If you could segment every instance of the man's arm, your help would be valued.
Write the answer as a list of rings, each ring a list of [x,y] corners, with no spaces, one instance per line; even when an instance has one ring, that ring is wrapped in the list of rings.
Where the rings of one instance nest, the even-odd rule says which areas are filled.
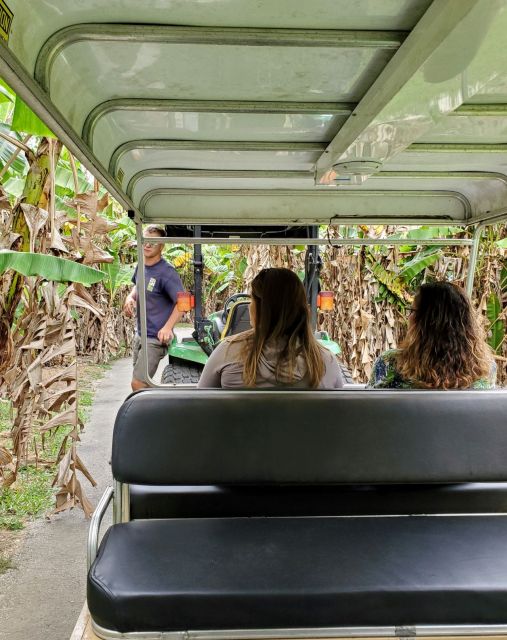
[[[126,298],[123,309],[126,316],[131,317],[133,316],[136,308],[136,304],[137,296],[136,285],[133,288]]]
[[[181,318],[183,314],[175,306],[172,312],[164,326],[159,330],[157,336],[160,342],[164,344],[167,344],[171,342],[174,336],[173,329],[175,325]]]
[[[173,266],[167,265],[167,271],[165,279],[164,277],[163,287],[166,295],[175,305],[168,319],[162,328],[158,331],[157,336],[160,342],[164,344],[167,344],[171,342],[174,336],[173,329],[175,325],[181,318],[183,313],[177,310],[176,302],[178,292],[184,290],[184,287],[179,276]]]

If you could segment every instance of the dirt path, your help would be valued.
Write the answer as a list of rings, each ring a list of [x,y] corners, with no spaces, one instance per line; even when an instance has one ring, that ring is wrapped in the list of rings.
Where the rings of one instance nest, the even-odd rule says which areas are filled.
[[[28,526],[22,541],[13,559],[14,568],[0,576],[0,640],[68,640],[85,599],[86,571],[86,538],[89,524],[79,509],[52,518],[35,521]],[[83,485],[90,500],[95,504],[111,481],[109,461],[112,429],[115,415],[123,400],[130,393],[131,359],[116,361],[98,385],[90,418],[82,437],[79,454],[97,482],[97,487],[93,489],[85,479]],[[108,525],[110,517],[103,524]]]

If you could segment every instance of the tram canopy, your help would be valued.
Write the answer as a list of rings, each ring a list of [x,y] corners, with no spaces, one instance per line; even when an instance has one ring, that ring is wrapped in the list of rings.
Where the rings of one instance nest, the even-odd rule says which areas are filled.
[[[343,223],[470,224],[507,216],[507,2],[503,0],[355,0],[145,0],[0,0],[0,74],[125,206],[135,212],[138,221],[174,224],[290,224]]]

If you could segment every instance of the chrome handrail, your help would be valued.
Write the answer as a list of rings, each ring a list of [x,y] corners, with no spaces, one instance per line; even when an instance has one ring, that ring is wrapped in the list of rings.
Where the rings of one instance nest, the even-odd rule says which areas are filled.
[[[103,494],[92,516],[88,533],[87,548],[87,569],[89,570],[97,555],[98,537],[101,523],[106,510],[113,496],[113,487],[108,487]]]

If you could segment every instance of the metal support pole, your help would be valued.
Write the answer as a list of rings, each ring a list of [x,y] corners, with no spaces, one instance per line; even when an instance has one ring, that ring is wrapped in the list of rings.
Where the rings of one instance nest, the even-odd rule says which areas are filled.
[[[153,381],[149,375],[148,370],[147,345],[147,331],[146,308],[146,295],[145,270],[143,244],[143,233],[142,224],[136,220],[136,230],[138,254],[137,278],[136,285],[137,299],[139,304],[140,324],[140,329],[141,333],[140,338],[142,351],[144,355],[143,360],[144,369],[143,373],[146,381],[149,386],[154,386]]]
[[[473,290],[474,280],[481,236],[484,229],[487,223],[482,223],[477,225],[474,231],[471,248],[467,273],[466,286],[466,291],[469,297],[471,298]]]
[[[311,321],[311,325],[314,332],[317,326],[317,297],[319,289],[320,263],[319,248],[319,244],[308,245],[305,261],[305,280],[304,284],[306,290],[307,300],[310,307]],[[308,237],[311,239],[318,238],[318,226],[310,226],[308,229]]]
[[[130,522],[130,485],[122,482],[121,489],[122,495],[121,518],[121,522]]]
[[[90,569],[97,555],[98,541],[100,527],[103,517],[110,502],[113,496],[113,487],[108,487],[102,496],[92,516],[88,534],[87,547],[87,569]]]
[[[196,328],[199,321],[203,320],[202,307],[202,290],[203,270],[202,247],[200,244],[194,244],[194,286],[195,306],[194,310],[195,316],[195,322]],[[197,225],[194,228],[194,237],[199,237],[201,234],[201,226]]]
[[[124,493],[123,495],[122,483],[117,480],[114,480],[113,510],[113,523],[116,524],[122,522],[122,512]]]
[[[249,245],[259,245],[292,246],[296,245],[307,246],[313,245],[322,246],[408,246],[426,245],[431,246],[472,246],[473,240],[466,238],[453,239],[449,238],[430,238],[426,239],[404,238],[281,238],[250,238],[224,237],[220,238],[206,237],[196,237],[192,238],[179,236],[174,237],[150,238],[149,241],[166,244],[186,244],[229,245],[239,243]]]

